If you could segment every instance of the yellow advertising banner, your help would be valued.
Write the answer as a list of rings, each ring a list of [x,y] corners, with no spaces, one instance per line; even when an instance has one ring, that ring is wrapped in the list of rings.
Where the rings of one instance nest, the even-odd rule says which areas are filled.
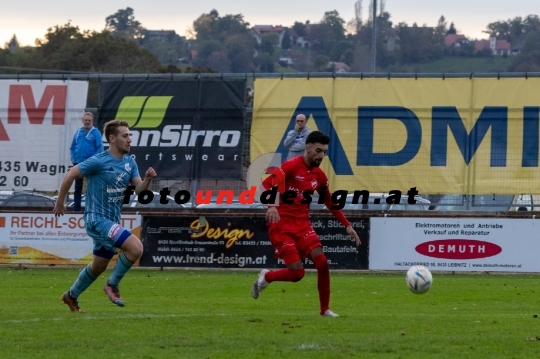
[[[389,78],[286,78],[282,79],[256,79],[251,137],[251,162],[263,154],[280,153],[284,161],[288,151],[283,142],[288,132],[294,129],[295,119],[298,114],[306,114],[310,129],[324,132],[331,137],[328,154],[322,166],[329,178],[332,190],[367,190],[371,192],[406,191],[415,186],[420,194],[540,194],[539,147],[540,78]]]

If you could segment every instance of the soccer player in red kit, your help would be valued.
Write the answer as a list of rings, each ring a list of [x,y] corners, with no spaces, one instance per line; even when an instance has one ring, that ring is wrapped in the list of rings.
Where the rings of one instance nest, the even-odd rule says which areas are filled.
[[[322,245],[311,224],[309,216],[309,206],[306,197],[316,191],[324,197],[326,206],[343,225],[346,231],[356,242],[357,247],[361,244],[359,236],[341,211],[332,208],[331,194],[329,189],[327,176],[319,167],[327,152],[330,139],[327,135],[319,131],[313,131],[307,137],[305,154],[286,161],[267,178],[261,183],[266,190],[278,185],[278,191],[282,194],[286,191],[292,191],[297,195],[292,199],[286,195],[281,198],[279,203],[275,206],[270,205],[266,215],[269,237],[275,252],[276,257],[284,261],[286,268],[272,271],[263,268],[252,287],[252,297],[257,299],[261,291],[274,281],[285,281],[296,282],[301,280],[304,276],[305,271],[301,259],[307,257],[313,262],[317,270],[320,307],[321,316],[338,317],[329,307],[330,295],[330,277],[327,259],[322,249]]]

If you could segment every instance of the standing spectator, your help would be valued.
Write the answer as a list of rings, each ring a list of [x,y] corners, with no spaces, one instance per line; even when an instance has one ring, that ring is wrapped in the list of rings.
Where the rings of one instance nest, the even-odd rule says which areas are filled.
[[[284,146],[289,149],[287,160],[297,156],[301,156],[305,154],[306,139],[310,132],[311,134],[311,129],[307,125],[307,120],[304,114],[297,115],[294,130],[289,131],[284,141]]]
[[[283,260],[287,268],[271,271],[263,269],[252,287],[252,295],[256,300],[262,291],[272,282],[276,281],[299,282],[304,276],[305,272],[302,262],[303,258],[309,258],[314,264],[317,271],[317,282],[320,306],[320,312],[321,316],[338,317],[330,308],[330,276],[328,262],[319,238],[312,226],[309,216],[309,201],[305,196],[310,196],[316,191],[325,198],[325,204],[330,211],[343,226],[346,232],[356,243],[357,248],[361,243],[360,238],[340,209],[334,209],[326,175],[320,167],[321,163],[327,152],[330,139],[326,134],[315,130],[306,138],[306,153],[285,162],[263,181],[262,185],[267,191],[275,185],[281,193],[293,193],[294,197],[288,196],[288,200],[280,200],[277,206],[269,205],[266,217],[270,241],[275,250],[275,257]]]
[[[80,163],[94,155],[101,152],[104,150],[101,138],[101,134],[98,129],[93,126],[94,115],[90,112],[86,112],[82,119],[83,126],[75,132],[70,148],[71,161],[74,166]],[[74,204],[73,211],[81,211],[81,201],[83,185],[83,178],[75,178]]]
[[[104,127],[104,132],[110,148],[69,169],[61,184],[54,211],[55,216],[61,216],[65,213],[64,199],[75,178],[80,178],[84,176],[88,178],[88,187],[86,205],[84,216],[86,231],[93,240],[94,247],[92,261],[81,272],[69,290],[62,295],[61,299],[69,308],[73,312],[81,312],[78,302],[78,298],[107,268],[111,259],[116,253],[119,247],[122,251],[119,255],[114,269],[103,289],[113,304],[123,307],[124,303],[119,291],[119,284],[124,276],[143,253],[143,247],[139,238],[121,226],[121,211],[126,188],[129,184],[137,194],[148,189],[156,175],[155,170],[151,167],[146,171],[144,181],[140,177],[137,164],[133,158],[129,156],[131,139],[127,122],[123,120],[113,120],[106,123]]]

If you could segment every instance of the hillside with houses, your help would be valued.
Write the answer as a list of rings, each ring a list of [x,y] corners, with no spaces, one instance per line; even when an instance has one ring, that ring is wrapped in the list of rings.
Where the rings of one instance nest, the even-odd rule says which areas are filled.
[[[128,69],[135,72],[211,72],[234,73],[314,72],[371,72],[372,41],[373,21],[356,19],[346,22],[335,9],[325,12],[318,23],[296,21],[292,24],[249,24],[241,14],[220,14],[216,9],[201,15],[194,20],[188,36],[181,36],[173,30],[161,29],[147,29],[135,18],[134,9],[125,8],[106,18],[106,29],[100,32],[82,30],[70,23],[51,27],[42,39],[37,39],[35,47],[20,47],[15,33],[0,51],[0,71],[5,73],[24,72],[26,68],[69,71],[100,72],[124,72]],[[433,72],[540,72],[540,20],[537,14],[486,24],[484,39],[472,39],[457,32],[454,23],[449,23],[442,15],[433,26],[391,22],[391,13],[383,11],[376,18],[376,71],[397,73],[426,71]],[[134,61],[126,63],[128,56]]]

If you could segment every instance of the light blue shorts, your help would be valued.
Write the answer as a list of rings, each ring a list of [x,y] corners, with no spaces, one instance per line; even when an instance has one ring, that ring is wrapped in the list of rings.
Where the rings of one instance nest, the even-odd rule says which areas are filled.
[[[94,255],[108,259],[111,259],[117,251],[117,248],[121,248],[126,239],[131,235],[131,232],[125,229],[120,225],[107,219],[103,218],[96,221],[86,223],[86,230],[88,234],[93,240],[94,247],[93,252]]]

